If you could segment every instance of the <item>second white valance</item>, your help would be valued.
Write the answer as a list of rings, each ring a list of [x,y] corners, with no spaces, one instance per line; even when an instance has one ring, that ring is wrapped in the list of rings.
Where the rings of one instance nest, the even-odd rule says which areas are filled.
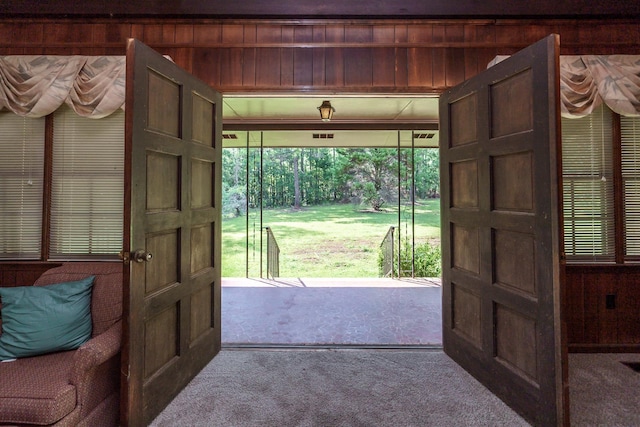
[[[568,56],[560,55],[560,81],[561,113],[563,117],[572,118],[585,117],[604,102],[613,111],[624,116],[640,116],[640,55],[594,55]],[[509,56],[498,56],[488,65],[491,66],[507,58]]]

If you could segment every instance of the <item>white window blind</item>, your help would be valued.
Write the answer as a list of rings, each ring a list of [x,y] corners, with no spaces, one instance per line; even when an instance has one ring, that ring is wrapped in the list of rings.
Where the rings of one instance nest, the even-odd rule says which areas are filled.
[[[43,179],[45,118],[36,119],[21,117],[10,112],[0,112],[0,259],[39,259],[41,254],[42,213],[43,199]]]
[[[116,255],[122,248],[123,226],[124,162],[124,113],[121,109],[104,119],[88,119],[77,115],[65,105],[54,113],[53,163],[51,215],[50,259],[73,259],[95,256]]]
[[[622,174],[624,198],[625,254],[628,258],[636,257],[640,257],[640,118],[636,117],[627,117],[621,116],[621,140]]]
[[[614,205],[612,149],[612,115],[609,109],[603,106],[595,110],[593,114],[579,119],[562,119],[562,140],[564,237],[565,249],[568,262],[615,262]]]

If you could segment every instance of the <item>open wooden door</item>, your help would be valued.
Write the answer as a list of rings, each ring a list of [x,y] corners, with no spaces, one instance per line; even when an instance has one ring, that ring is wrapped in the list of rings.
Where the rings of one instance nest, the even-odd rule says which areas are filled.
[[[221,95],[139,41],[130,39],[127,46],[125,151],[126,170],[124,258],[129,267],[125,269],[124,325],[121,419],[124,426],[146,426],[172,399],[219,351],[221,339],[220,321],[220,193],[217,189],[221,180],[221,140],[222,112]]]
[[[443,283],[443,340],[445,352],[533,425],[550,426],[568,423],[568,395],[566,385],[567,352],[561,325],[561,242],[559,178],[559,36],[552,35],[443,94],[440,101]]]

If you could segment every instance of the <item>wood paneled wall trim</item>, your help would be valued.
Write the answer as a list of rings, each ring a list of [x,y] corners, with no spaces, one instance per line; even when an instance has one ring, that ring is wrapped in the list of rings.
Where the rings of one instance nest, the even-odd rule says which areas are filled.
[[[562,54],[636,54],[640,52],[640,20],[627,19],[609,20],[530,20],[414,20],[243,20],[129,19],[125,20],[21,19],[0,19],[0,55],[20,54],[81,55],[123,55],[126,38],[135,37],[164,54],[171,56],[177,64],[224,93],[277,92],[438,93],[477,74],[498,54],[511,54],[551,33],[560,33]]]
[[[131,20],[123,21],[83,20],[81,24],[76,20],[32,20],[0,20],[0,47],[41,46],[47,47],[68,46],[120,47],[127,37],[135,37],[148,44],[160,47],[221,47],[270,48],[274,47],[311,48],[352,47],[356,48],[377,47],[441,47],[464,48],[488,47],[503,48],[522,48],[553,32],[561,34],[561,46],[565,47],[618,45],[639,47],[640,19],[610,20],[444,20],[440,21],[400,20],[349,21],[339,20],[263,21],[247,20]]]
[[[32,261],[8,262],[0,262],[0,287],[28,286],[32,285],[41,274],[50,269],[62,264],[59,262],[42,262]]]

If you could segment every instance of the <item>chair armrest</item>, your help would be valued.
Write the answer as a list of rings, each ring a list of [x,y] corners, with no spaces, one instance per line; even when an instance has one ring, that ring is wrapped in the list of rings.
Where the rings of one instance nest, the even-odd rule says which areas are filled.
[[[122,321],[118,321],[102,334],[92,338],[76,350],[74,357],[74,364],[70,379],[72,384],[78,386],[90,370],[99,366],[120,352],[122,327]]]
[[[75,351],[70,381],[76,388],[77,404],[80,408],[80,419],[86,417],[102,402],[110,396],[118,392],[120,381],[120,360],[121,334],[122,322],[118,321],[103,333],[89,340]]]

